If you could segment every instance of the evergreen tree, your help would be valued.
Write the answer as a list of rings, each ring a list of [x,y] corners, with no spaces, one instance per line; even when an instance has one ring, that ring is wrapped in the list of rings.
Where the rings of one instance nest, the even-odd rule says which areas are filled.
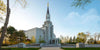
[[[73,40],[73,42],[76,43],[76,39],[74,35]]]
[[[69,42],[70,43],[72,43],[72,37],[70,37]]]

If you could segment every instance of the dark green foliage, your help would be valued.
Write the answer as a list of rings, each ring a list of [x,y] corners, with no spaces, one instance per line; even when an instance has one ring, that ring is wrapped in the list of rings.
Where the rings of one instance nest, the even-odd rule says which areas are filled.
[[[3,48],[0,50],[39,50],[39,48]]]
[[[79,33],[78,34],[76,40],[76,42],[80,43],[78,42],[85,43],[86,42],[87,36],[85,33],[81,32]]]
[[[16,33],[16,29],[14,27],[10,26],[7,28],[7,34],[11,34],[12,35],[15,31]]]
[[[86,5],[92,2],[91,0],[74,0],[72,4],[72,6],[79,7],[80,7],[84,8],[85,6]]]
[[[12,50],[10,49],[1,49],[0,47],[0,50]]]
[[[22,30],[17,31],[14,27],[10,26],[7,28],[7,34],[10,34],[9,39],[10,43],[12,44],[16,44],[21,42],[25,42],[26,39],[24,31]]]
[[[72,43],[72,37],[70,37],[69,42],[70,43]]]
[[[76,44],[76,42],[70,42],[67,44]]]
[[[9,26],[7,29],[7,34],[10,34],[9,39],[10,42],[16,41],[17,37],[16,39],[17,34],[16,36],[17,32],[17,31],[13,26]]]
[[[2,46],[8,46],[8,44],[2,44]]]
[[[18,32],[17,31],[15,32],[9,37],[9,41],[12,42],[17,41]]]
[[[13,42],[14,44],[18,43],[23,42],[25,42],[26,38],[25,34],[23,30],[19,30],[21,31],[17,31],[12,34],[12,36],[10,36],[10,42]],[[15,42],[16,43],[14,43],[14,42]]]
[[[25,34],[23,30],[19,30],[21,31],[18,31],[18,36],[20,40],[20,42],[24,42],[26,39],[26,38]]]
[[[45,43],[45,42],[41,36],[41,34],[39,38],[39,43]]]
[[[77,37],[76,42],[78,43],[82,42],[80,43],[85,43],[86,40],[82,38]]]
[[[89,45],[90,44],[97,44],[96,40],[95,40],[92,38],[91,38],[87,41]]]
[[[65,50],[100,50],[100,48],[62,48]]]
[[[46,43],[44,42],[46,41],[43,40],[39,41],[39,43]]]

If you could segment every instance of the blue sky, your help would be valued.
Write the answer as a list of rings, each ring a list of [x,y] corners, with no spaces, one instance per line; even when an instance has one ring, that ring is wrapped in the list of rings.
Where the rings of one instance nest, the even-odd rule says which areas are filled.
[[[36,27],[42,27],[43,24],[45,20],[46,16],[47,3],[49,2],[49,6],[50,12],[51,20],[54,26],[54,32],[58,38],[60,35],[65,36],[75,36],[78,34],[76,33],[83,32],[87,32],[87,31],[91,33],[92,34],[94,34],[96,32],[100,32],[100,9],[99,4],[100,6],[100,2],[99,0],[95,0],[91,3],[84,7],[84,9],[80,8],[71,7],[71,3],[72,5],[73,0],[27,0],[27,4],[26,8],[22,8],[17,2],[16,5],[14,0],[10,0],[10,4],[11,12],[10,18],[9,25],[14,26],[16,29],[21,30],[19,29],[26,30]],[[0,23],[0,26],[4,25]]]

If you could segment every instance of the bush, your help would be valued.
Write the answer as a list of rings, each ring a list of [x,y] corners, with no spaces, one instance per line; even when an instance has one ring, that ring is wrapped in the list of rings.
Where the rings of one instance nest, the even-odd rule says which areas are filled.
[[[69,42],[69,44],[76,44],[76,42]]]
[[[39,43],[46,43],[44,42],[46,41],[43,40],[39,41]]]
[[[8,46],[8,44],[4,44],[1,46]]]
[[[98,45],[99,43],[100,45],[100,41],[96,41]]]

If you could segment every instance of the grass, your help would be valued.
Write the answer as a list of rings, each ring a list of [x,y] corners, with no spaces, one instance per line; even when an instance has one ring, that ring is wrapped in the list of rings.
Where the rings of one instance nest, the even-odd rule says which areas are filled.
[[[100,48],[63,48],[61,49],[68,50],[100,50]]]
[[[39,50],[39,48],[3,48],[1,49],[0,50]]]

